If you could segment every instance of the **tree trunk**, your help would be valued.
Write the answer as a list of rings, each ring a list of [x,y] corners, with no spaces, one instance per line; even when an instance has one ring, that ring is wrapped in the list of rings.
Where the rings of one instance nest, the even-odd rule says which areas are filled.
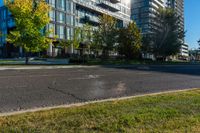
[[[30,53],[26,52],[25,64],[28,65],[29,61],[29,54]]]
[[[103,59],[108,59],[109,57],[109,51],[108,50],[104,48],[103,51],[102,55],[103,53]]]

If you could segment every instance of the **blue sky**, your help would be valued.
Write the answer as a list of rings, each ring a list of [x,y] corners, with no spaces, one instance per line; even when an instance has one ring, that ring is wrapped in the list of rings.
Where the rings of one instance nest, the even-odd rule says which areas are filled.
[[[0,6],[4,5],[3,4],[3,0],[0,0]]]
[[[200,0],[185,0],[185,30],[187,31],[186,36],[186,43],[188,43],[190,48],[190,49],[197,48],[198,48],[197,40],[199,40],[200,38]]]

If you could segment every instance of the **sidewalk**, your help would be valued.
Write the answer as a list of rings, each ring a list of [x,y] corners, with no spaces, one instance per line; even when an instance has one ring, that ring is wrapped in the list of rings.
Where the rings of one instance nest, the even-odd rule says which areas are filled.
[[[13,66],[0,66],[0,71],[5,70],[31,70],[46,69],[59,69],[74,68],[95,68],[100,66],[91,66],[77,65],[67,65],[63,66],[65,65],[60,65],[46,66],[39,65],[37,66],[33,66],[29,65],[25,66],[26,65],[22,66],[17,65]]]
[[[39,59],[30,58],[29,61],[29,65],[68,65],[69,63],[69,59],[41,59],[43,58]],[[12,59],[0,59],[0,65],[24,65],[25,63],[25,59],[23,58],[15,59],[16,58]]]

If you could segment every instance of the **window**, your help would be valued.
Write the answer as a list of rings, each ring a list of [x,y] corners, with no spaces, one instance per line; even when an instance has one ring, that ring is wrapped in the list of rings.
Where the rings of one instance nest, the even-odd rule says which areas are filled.
[[[51,21],[55,21],[55,12],[56,11],[52,10],[49,12],[49,16]]]
[[[59,38],[60,39],[64,39],[65,37],[64,30],[64,26],[60,25],[57,25],[57,34]]]
[[[57,0],[57,8],[61,10],[65,10],[65,0]]]
[[[57,12],[57,22],[61,23],[65,23],[65,14],[62,12]]]
[[[49,2],[50,6],[55,7],[55,0],[49,0]]]

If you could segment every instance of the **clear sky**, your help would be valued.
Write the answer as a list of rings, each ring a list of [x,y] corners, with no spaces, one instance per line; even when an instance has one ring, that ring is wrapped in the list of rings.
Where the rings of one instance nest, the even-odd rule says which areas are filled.
[[[186,34],[186,43],[190,44],[189,45],[190,50],[191,49],[196,48],[198,48],[197,40],[199,40],[200,38],[200,0],[185,0],[185,30],[187,31]]]
[[[3,4],[3,0],[0,0],[0,6],[4,5]]]

